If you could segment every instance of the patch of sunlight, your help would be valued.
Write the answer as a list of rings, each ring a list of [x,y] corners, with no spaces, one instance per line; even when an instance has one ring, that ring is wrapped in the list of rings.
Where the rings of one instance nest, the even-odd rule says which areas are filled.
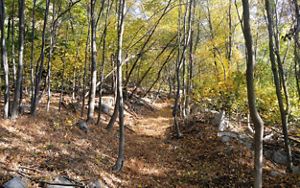
[[[134,128],[138,134],[150,136],[154,136],[158,137],[164,135],[169,127],[172,125],[170,119],[165,117],[150,117],[152,118],[147,118],[139,120],[135,125]]]
[[[85,139],[77,139],[75,140],[74,141],[74,145],[78,146],[78,148],[87,149],[85,148],[91,147],[91,143],[90,143]]]
[[[25,141],[33,141],[33,137],[27,134],[25,134],[25,132],[16,128],[12,126],[5,126],[7,127],[2,127],[4,128],[9,132],[14,134],[17,136],[12,136],[13,138],[16,137],[20,137]]]
[[[101,179],[104,181],[107,186],[112,188],[119,187],[120,183],[122,185],[127,185],[130,183],[127,181],[123,180],[116,176],[112,173],[108,173],[104,171],[101,171],[100,174]]]
[[[132,159],[128,161],[128,166],[131,166],[131,169],[137,173],[138,174],[147,175],[162,176],[166,176],[167,172],[167,169],[158,167],[153,165],[153,164],[146,163],[140,160],[134,159]]]

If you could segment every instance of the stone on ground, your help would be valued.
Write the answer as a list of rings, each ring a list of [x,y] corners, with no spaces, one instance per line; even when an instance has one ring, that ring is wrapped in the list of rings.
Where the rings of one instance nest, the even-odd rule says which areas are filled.
[[[53,183],[62,184],[67,184],[65,185],[48,185],[47,188],[76,188],[73,186],[69,186],[67,185],[72,185],[73,183],[66,178],[62,176],[60,176],[56,178],[55,179]]]
[[[79,125],[80,130],[81,130],[87,133],[88,131],[88,126],[86,122],[87,121],[81,120],[80,119],[77,123],[78,127]]]
[[[275,163],[282,164],[282,165],[287,164],[288,159],[287,158],[286,152],[285,152],[281,150],[277,150],[279,151],[275,151],[273,154],[273,160]]]
[[[4,188],[27,188],[27,183],[19,177],[14,177],[14,178],[10,180],[3,185]]]

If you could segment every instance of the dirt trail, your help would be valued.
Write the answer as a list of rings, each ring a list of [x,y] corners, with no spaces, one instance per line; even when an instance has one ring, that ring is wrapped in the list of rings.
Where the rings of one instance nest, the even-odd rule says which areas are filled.
[[[155,104],[156,110],[152,112],[148,112],[147,115],[144,115],[138,118],[135,122],[133,128],[135,130],[136,134],[141,135],[155,137],[160,138],[164,138],[166,135],[167,130],[172,126],[172,121],[171,106],[169,102],[167,102],[163,103]]]
[[[126,117],[125,160],[123,171],[119,173],[112,173],[111,168],[116,160],[118,148],[118,126],[116,125],[110,134],[103,128],[106,123],[101,126],[91,126],[88,134],[83,133],[73,123],[78,120],[79,116],[68,111],[58,112],[56,107],[51,109],[50,114],[40,110],[37,117],[23,116],[16,121],[0,120],[0,184],[8,180],[22,167],[29,167],[35,171],[29,170],[25,171],[32,179],[50,181],[59,175],[64,175],[81,182],[86,182],[93,179],[99,179],[109,187],[199,187],[250,187],[252,180],[252,155],[250,151],[233,140],[227,145],[221,142],[216,133],[216,128],[210,125],[193,122],[193,127],[181,127],[184,137],[178,140],[171,137],[173,122],[171,112],[171,103],[167,101],[155,104],[155,111],[141,109],[137,118]],[[269,176],[271,170],[275,168],[272,164],[266,163],[264,180],[271,186],[283,182],[284,187],[292,187],[295,183],[295,179],[286,179],[285,175],[274,177]],[[30,187],[39,187],[33,181]]]

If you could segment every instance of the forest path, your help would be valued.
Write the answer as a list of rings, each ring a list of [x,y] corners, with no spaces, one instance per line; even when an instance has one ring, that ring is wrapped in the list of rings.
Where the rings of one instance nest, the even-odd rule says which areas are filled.
[[[148,112],[136,119],[131,127],[134,132],[127,133],[126,138],[126,157],[124,173],[130,176],[122,179],[130,179],[126,187],[249,187],[252,183],[252,154],[246,147],[233,140],[228,144],[224,144],[217,135],[217,128],[209,124],[201,123],[198,121],[192,121],[191,126],[185,127],[181,126],[181,130],[184,135],[182,139],[176,139],[173,135],[173,128],[172,105],[171,101],[167,101],[154,104],[156,110]],[[268,176],[265,177],[265,181],[276,184],[276,177],[269,176],[270,170],[270,165],[274,166],[268,162]]]
[[[109,133],[104,127],[106,123],[102,126],[92,125],[88,134],[81,131],[74,123],[78,120],[79,116],[67,110],[58,113],[56,107],[52,108],[50,114],[41,109],[36,117],[26,116],[19,117],[18,121],[0,120],[0,169],[7,169],[0,171],[0,184],[13,177],[13,171],[18,171],[20,166],[29,167],[38,171],[28,171],[32,178],[50,181],[60,175],[65,175],[78,181],[100,179],[109,187],[189,187],[248,187],[252,182],[252,154],[248,149],[233,140],[228,144],[224,144],[217,135],[217,129],[213,126],[196,120],[188,127],[180,127],[184,137],[176,140],[173,135],[172,101],[160,101],[154,105],[154,110],[152,111],[144,107],[139,108],[137,117],[126,115],[125,148],[125,159],[123,171],[119,173],[112,173],[111,168],[116,161],[118,150],[118,125],[115,125],[113,131]],[[268,167],[265,178],[271,187],[286,176],[272,177],[268,174],[273,168]],[[293,181],[287,181],[286,187],[292,187]],[[31,187],[39,187],[33,181]]]
[[[197,123],[190,127],[181,127],[184,138],[177,140],[173,135],[172,103],[168,101],[155,104],[156,111],[149,111],[135,120],[134,125],[131,127],[134,132],[127,133],[126,138],[126,158],[124,172],[126,174],[131,174],[129,185],[145,187],[200,187],[217,186],[221,185],[230,186],[237,183],[241,186],[248,184],[251,177],[247,175],[246,181],[238,178],[240,174],[250,174],[251,164],[241,160],[251,153],[245,152],[240,152],[244,149],[238,145],[234,148],[230,147],[230,152],[226,154],[228,147],[223,144],[217,136],[215,127],[205,124]],[[240,169],[236,170],[238,165],[247,171],[247,173],[241,171]]]
[[[147,136],[150,136],[158,138],[163,138],[166,136],[167,130],[171,127],[173,122],[172,117],[172,106],[170,102],[166,102],[162,103],[159,103],[155,104],[155,110],[153,111],[148,112],[147,114],[140,117],[136,120],[133,127],[136,134]]]

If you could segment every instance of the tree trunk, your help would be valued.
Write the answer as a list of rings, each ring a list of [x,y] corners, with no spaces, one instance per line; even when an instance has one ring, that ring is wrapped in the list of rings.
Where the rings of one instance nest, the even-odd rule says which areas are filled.
[[[66,66],[66,53],[67,49],[65,49],[64,52],[62,59],[63,63],[63,71],[62,69],[63,73],[62,71],[61,86],[60,96],[59,103],[59,111],[61,111],[61,106],[63,102],[63,98],[64,86],[65,79],[64,78]],[[66,34],[66,43],[68,43],[68,26],[66,30],[67,31]]]
[[[160,68],[157,74],[157,77],[156,78],[149,88],[143,96],[143,97],[147,97],[146,96],[152,89],[161,77],[161,74],[163,69],[167,64],[167,63],[171,62],[170,60],[172,59],[174,55],[174,50],[175,52],[176,48],[173,48],[171,52],[170,52],[168,56]],[[172,90],[172,86],[169,86],[171,87],[170,90]],[[170,84],[172,85],[172,83]]]
[[[18,64],[17,75],[17,79],[15,83],[14,97],[11,114],[11,118],[14,119],[18,116],[20,100],[21,98],[22,87],[23,71],[23,62],[24,42],[24,5],[25,1],[23,0],[19,0],[19,53]]]
[[[232,50],[232,45],[233,41],[232,39],[233,35],[232,30],[232,0],[229,0],[228,13],[228,28],[229,32],[228,37],[227,52],[227,58],[229,62],[229,66],[231,64]]]
[[[4,77],[5,90],[4,95],[4,119],[7,119],[9,116],[9,98],[10,93],[9,74],[9,70],[7,57],[7,53],[5,37],[4,25],[5,21],[5,2],[4,0],[0,0],[0,20],[1,38],[1,50],[2,62]]]
[[[33,100],[34,90],[34,70],[33,66],[34,60],[34,46],[35,30],[35,12],[36,4],[36,0],[33,0],[32,18],[32,26],[31,33],[32,31],[31,40],[32,40],[31,43],[30,60],[30,82],[31,94],[30,92],[31,101]]]
[[[285,144],[285,148],[287,153],[288,163],[288,170],[291,171],[292,169],[292,160],[291,151],[288,139],[288,124],[287,113],[284,108],[283,98],[282,96],[281,89],[280,85],[285,85],[285,83],[280,84],[280,80],[279,75],[276,64],[275,53],[276,53],[274,49],[275,48],[273,39],[274,35],[273,24],[273,11],[271,7],[270,2],[269,0],[266,0],[265,3],[267,14],[268,26],[269,40],[270,60],[271,62],[273,75],[277,98],[281,116],[281,119],[283,132]],[[281,64],[281,62],[277,61],[278,64]],[[281,80],[284,82],[285,79]]]
[[[61,80],[62,78],[61,84],[61,88],[59,102],[59,111],[61,111],[61,106],[63,102],[63,98],[64,86],[64,78],[65,70],[66,62],[66,58],[65,56],[66,52],[64,52],[64,55],[62,59],[63,63],[62,77]]]
[[[15,84],[16,82],[16,78],[17,72],[15,58],[16,60],[15,55],[15,19],[14,15],[15,11],[15,0],[13,0],[12,5],[12,17],[11,32],[12,32],[11,35],[11,60],[13,71],[13,80]]]
[[[295,27],[294,40],[294,50],[295,66],[294,64],[295,78],[298,95],[299,100],[300,102],[300,86],[299,82],[300,78],[300,49],[299,51],[300,45],[299,39],[300,25],[300,19],[299,6],[297,0],[293,0],[295,12],[295,17],[296,23]]]
[[[47,112],[48,112],[50,108],[51,96],[51,68],[52,64],[51,60],[53,52],[53,49],[55,37],[55,29],[56,31],[55,21],[56,9],[55,11],[56,6],[55,2],[53,2],[52,7],[52,22],[50,34],[50,48],[48,56],[48,60],[47,77],[47,106],[46,108]]]
[[[247,52],[247,69],[246,71],[247,89],[248,106],[250,113],[251,118],[255,127],[254,146],[254,154],[255,152],[254,161],[255,178],[254,187],[257,188],[262,187],[262,178],[263,156],[263,125],[263,121],[257,112],[256,103],[255,89],[254,82],[254,70],[253,47],[253,43],[250,24],[250,16],[249,9],[250,9],[248,0],[242,0],[243,6],[243,19],[244,21],[243,30]]]
[[[125,0],[119,0],[118,11],[118,34],[117,61],[117,78],[118,82],[117,82],[119,101],[118,99],[119,117],[119,149],[117,161],[113,167],[113,171],[117,172],[121,170],[123,166],[124,159],[125,139],[124,115],[123,91],[122,86],[122,46],[123,42],[124,24],[124,22]]]
[[[178,51],[176,65],[176,79],[177,87],[174,106],[173,110],[174,126],[177,139],[178,138],[182,137],[182,133],[180,132],[178,120],[178,115],[180,111],[179,104],[180,100],[181,84],[180,74],[182,58],[181,45],[181,10],[182,12],[181,4],[181,0],[179,2],[178,21],[178,40],[177,38],[178,46]]]
[[[128,76],[126,76],[126,79],[124,85],[126,88],[128,84],[131,76],[138,63],[142,56],[145,51],[145,49],[147,45],[152,37],[159,24],[164,16],[168,13],[168,9],[171,4],[171,2],[173,1],[169,0],[162,14],[159,18],[155,24],[151,29],[149,32],[148,36],[146,40],[139,51],[138,55],[131,68],[128,74]]]
[[[81,117],[83,117],[85,106],[85,100],[86,86],[87,74],[87,70],[88,62],[87,64],[89,57],[88,53],[90,38],[90,24],[91,26],[90,17],[90,9],[88,5],[88,12],[87,10],[88,14],[87,13],[88,21],[88,33],[86,42],[85,53],[84,67],[84,71],[82,85],[82,100],[81,113]]]
[[[189,49],[189,60],[187,77],[187,81],[185,103],[185,112],[187,121],[189,119],[190,111],[190,99],[192,91],[192,87],[193,69],[193,28],[194,18],[195,4],[194,0],[190,0],[189,5],[188,25],[188,40],[190,40],[186,42],[189,42],[186,44],[188,49]],[[186,122],[187,124],[189,123],[187,122]]]
[[[31,113],[32,115],[36,115],[36,110],[38,105],[39,99],[38,101],[40,89],[40,83],[42,78],[42,74],[44,69],[43,66],[44,66],[45,50],[45,40],[47,21],[48,17],[50,0],[46,0],[46,7],[44,16],[44,20],[42,36],[41,54],[39,55],[41,56],[40,61],[40,65],[38,66],[36,79],[35,80],[35,90],[33,100],[31,106]]]
[[[118,116],[119,110],[118,105],[119,107],[119,95],[117,91],[114,109],[113,113],[108,124],[106,128],[108,131],[111,131],[115,122],[116,122]],[[117,87],[116,88],[117,90]]]
[[[110,4],[109,0],[108,0],[108,4],[106,9],[105,20],[104,30],[102,35],[103,39],[102,46],[102,58],[100,68],[100,77],[99,94],[98,117],[97,123],[98,125],[100,124],[101,116],[102,97],[102,85],[104,81],[104,65],[106,57],[106,44],[107,36],[108,18],[110,10],[108,5]],[[104,3],[102,3],[102,6],[104,6]]]
[[[96,57],[97,56],[96,43],[96,33],[95,14],[95,6],[96,0],[91,0],[91,50],[92,54],[91,61],[91,73],[90,88],[89,99],[88,112],[87,121],[91,123],[95,122],[94,121],[93,116],[94,116],[95,100],[96,91],[97,77]]]

